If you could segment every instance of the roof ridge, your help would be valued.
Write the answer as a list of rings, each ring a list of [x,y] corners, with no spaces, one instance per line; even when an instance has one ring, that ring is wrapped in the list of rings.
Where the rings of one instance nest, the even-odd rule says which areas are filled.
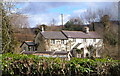
[[[85,32],[83,31],[72,31],[66,30],[62,30],[64,33],[64,31],[68,32],[66,31],[71,32]],[[94,31],[88,31],[91,32],[96,32]]]
[[[46,32],[62,32],[60,31],[43,31]]]
[[[28,41],[30,40],[26,41],[24,42],[34,42],[32,41]]]

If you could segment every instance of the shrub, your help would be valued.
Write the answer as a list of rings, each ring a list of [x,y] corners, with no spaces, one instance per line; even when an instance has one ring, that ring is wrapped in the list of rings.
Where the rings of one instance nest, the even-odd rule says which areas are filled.
[[[108,75],[110,76],[115,75],[115,76],[119,75],[120,71],[120,61],[118,60],[114,60],[110,59],[108,60],[107,58],[101,59],[93,59],[95,60],[85,58],[83,59],[77,58],[73,58],[69,61],[66,61],[62,59],[58,58],[52,58],[42,57],[31,55],[18,54],[14,54],[6,53],[8,54],[3,54],[2,59],[2,72],[3,76],[14,76],[18,75],[19,76],[23,75],[34,76],[45,76],[62,75],[69,76],[78,75],[85,76],[90,75],[94,76],[95,75],[106,75],[104,76]]]

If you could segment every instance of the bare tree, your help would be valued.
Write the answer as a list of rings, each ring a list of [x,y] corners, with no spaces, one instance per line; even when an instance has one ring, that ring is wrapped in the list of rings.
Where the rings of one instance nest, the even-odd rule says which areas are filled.
[[[12,14],[8,17],[10,17],[10,21],[12,26],[16,28],[28,28],[29,26],[28,21],[28,17],[26,15],[18,14]]]
[[[2,16],[1,20],[2,19],[1,23],[2,21],[2,51],[3,53],[10,52],[16,52],[14,51],[17,46],[19,46],[17,40],[16,40],[14,31],[18,29],[18,28],[22,28],[23,26],[24,25],[25,27],[27,24],[27,19],[26,16],[19,14],[13,14],[12,12],[14,8],[15,4],[11,2],[6,2],[8,3],[1,3],[1,8],[0,9],[2,12],[1,16]],[[26,22],[25,24],[26,24],[25,26],[23,23],[24,22]]]
[[[117,52],[118,54],[118,50],[117,47],[118,49],[117,42],[118,44],[117,39],[118,41],[117,37],[118,38],[117,34],[117,30],[118,30],[116,25],[111,22],[111,20],[116,20],[118,19],[117,14],[118,16],[118,11],[117,7],[118,9],[117,3],[113,3],[110,7],[106,8],[98,9],[94,11],[90,9],[88,9],[90,10],[84,13],[84,17],[87,22],[91,23],[92,22],[99,21],[102,23],[99,25],[103,25],[104,26],[100,29],[103,29],[105,29],[101,32],[102,31],[100,30],[100,33],[102,33],[104,34],[100,34],[103,36],[104,40],[103,39],[104,43],[104,50],[102,52],[103,57],[110,56],[108,57],[117,58],[118,56]],[[96,26],[99,27],[101,26]]]
[[[90,8],[86,10],[88,11],[86,11],[82,14],[83,16],[82,15],[83,19],[85,19],[85,22],[88,23],[95,22],[96,21],[100,21],[101,17],[105,16],[103,15],[107,15],[111,18],[109,19],[116,20],[118,17],[118,4],[116,3],[112,3],[112,5],[111,6],[106,8],[105,6],[105,8],[101,8],[100,10],[100,8],[96,9],[92,9]]]
[[[118,44],[117,46],[118,42],[118,34],[116,30],[118,30],[117,27],[117,25],[112,23],[112,22],[109,21],[109,16],[106,15],[102,17],[101,20],[101,21],[104,26],[103,30],[104,28],[103,40],[104,38],[104,49],[102,53],[103,57],[107,57],[105,56],[111,57],[117,59],[119,57],[118,54]]]
[[[82,25],[83,24],[82,20],[78,17],[72,17],[68,20],[71,22],[76,25]]]
[[[95,22],[96,18],[97,18],[97,14],[96,11],[91,10],[93,9],[88,9],[84,14],[84,18],[87,24],[88,23]]]

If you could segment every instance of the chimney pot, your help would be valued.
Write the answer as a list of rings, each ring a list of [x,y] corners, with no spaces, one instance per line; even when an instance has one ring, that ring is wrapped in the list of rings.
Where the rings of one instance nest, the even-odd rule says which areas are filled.
[[[44,32],[44,27],[42,25],[42,32]]]
[[[89,27],[84,27],[85,34],[86,32],[88,35],[89,31]]]

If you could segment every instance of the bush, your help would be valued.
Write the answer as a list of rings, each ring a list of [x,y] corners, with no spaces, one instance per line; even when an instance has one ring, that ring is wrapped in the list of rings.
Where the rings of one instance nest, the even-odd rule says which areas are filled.
[[[97,75],[104,75],[108,76],[107,75],[111,76],[113,75],[118,76],[120,72],[120,61],[118,60],[114,60],[110,59],[108,60],[107,58],[103,59],[93,59],[95,60],[85,58],[85,59],[76,58],[72,58],[70,61],[66,61],[62,59],[58,58],[53,58],[49,57],[51,58],[42,57],[31,55],[18,54],[14,54],[6,53],[8,54],[3,54],[2,57],[2,72],[3,76],[14,76],[18,75],[19,76],[23,75],[34,76],[49,76],[58,75],[56,76],[61,75],[68,76],[79,75],[83,76],[92,75],[92,76]],[[114,72],[111,71],[113,70]]]

